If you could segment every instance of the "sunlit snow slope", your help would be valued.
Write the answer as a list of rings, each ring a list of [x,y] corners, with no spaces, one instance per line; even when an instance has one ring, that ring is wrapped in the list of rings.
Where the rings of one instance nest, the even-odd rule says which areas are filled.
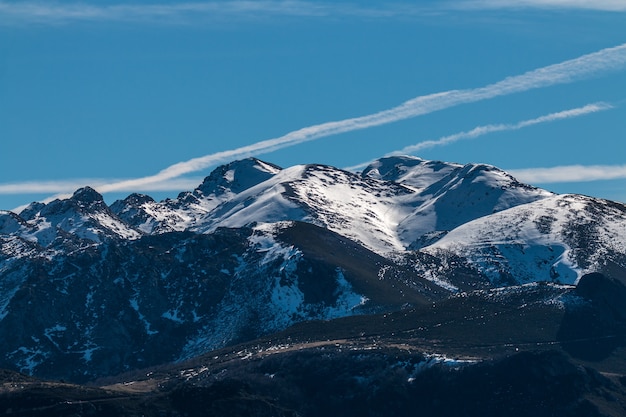
[[[604,269],[610,263],[623,263],[626,246],[626,208],[618,203],[577,195],[558,195],[538,201],[522,205],[469,222],[455,229],[439,241],[423,250],[434,255],[450,252],[468,259],[495,282],[511,280],[521,282],[554,280],[562,283],[575,284],[583,274]]]

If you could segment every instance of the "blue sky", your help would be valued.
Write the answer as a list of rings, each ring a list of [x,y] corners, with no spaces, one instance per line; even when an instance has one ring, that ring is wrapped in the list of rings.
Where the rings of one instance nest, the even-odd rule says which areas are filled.
[[[0,209],[11,210],[35,200],[45,200],[88,184],[102,192],[109,203],[137,190],[161,199],[195,187],[216,165],[252,155],[285,167],[303,163],[322,163],[342,167],[358,167],[371,160],[395,152],[460,163],[479,162],[496,165],[537,186],[561,193],[579,193],[626,202],[626,0],[476,0],[404,2],[230,1],[45,1],[0,1]]]

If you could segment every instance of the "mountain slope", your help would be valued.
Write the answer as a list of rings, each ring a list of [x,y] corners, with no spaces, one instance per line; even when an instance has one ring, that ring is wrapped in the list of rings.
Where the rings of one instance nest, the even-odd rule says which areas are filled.
[[[578,195],[562,195],[519,206],[469,222],[455,229],[436,243],[423,250],[429,254],[451,253],[466,259],[488,276],[494,284],[501,285],[508,282],[553,281],[574,285],[584,273],[607,271],[609,264],[626,266],[626,205]]]
[[[443,236],[449,231],[469,221],[506,209],[549,197],[552,193],[520,183],[507,173],[495,167],[482,164],[459,165],[437,161],[426,161],[416,157],[399,157],[383,158],[373,163],[362,172],[364,176],[392,181],[411,188],[419,195],[417,207],[401,219],[396,230],[407,248],[418,249]]]
[[[426,305],[395,312],[302,323],[273,335],[200,355],[188,361],[140,370],[102,379],[84,387],[55,382],[44,382],[5,372],[0,374],[0,411],[9,409],[22,415],[67,415],[73,412],[94,415],[141,415],[292,416],[343,415],[349,416],[414,415],[417,409],[423,416],[524,416],[530,414],[541,416],[622,416],[626,410],[626,390],[623,383],[626,367],[624,350],[626,287],[618,281],[596,274],[583,276],[579,287],[539,284],[474,292]]]
[[[479,164],[462,165],[407,157],[388,157],[375,162],[359,174],[316,163],[283,168],[255,159],[238,160],[216,169],[194,190],[160,202],[136,193],[107,207],[101,195],[88,187],[77,190],[71,198],[46,204],[34,203],[20,213],[0,212],[0,366],[45,377],[81,381],[152,365],[188,359],[222,347],[279,332],[299,323],[359,316],[371,327],[373,315],[418,309],[417,320],[433,305],[447,306],[452,322],[463,323],[464,311],[453,306],[472,307],[457,301],[473,294],[498,294],[493,288],[511,289],[510,296],[518,300],[530,297],[539,282],[549,282],[550,302],[561,303],[584,274],[595,273],[626,282],[626,209],[623,204],[574,195],[559,196],[521,183],[495,167]],[[560,310],[538,309],[537,316]],[[479,296],[483,303],[502,298]]]
[[[33,204],[28,207],[23,211],[24,215],[23,219],[20,223],[22,227],[19,233],[9,233],[12,235],[16,235],[45,247],[53,245],[56,239],[64,239],[67,234],[82,240],[86,240],[97,243],[110,238],[135,239],[139,237],[140,233],[119,219],[108,207],[99,193],[89,187],[84,187],[76,191],[71,198],[64,200],[56,200],[46,205]]]
[[[182,232],[163,233],[130,240],[112,240],[78,249],[69,241],[67,249],[57,244],[52,255],[3,261],[2,296],[0,331],[0,365],[37,375],[79,381],[126,370],[190,357],[229,344],[281,330],[296,322],[398,309],[407,304],[425,303],[449,293],[425,280],[409,285],[399,278],[378,279],[378,271],[389,264],[384,258],[329,231],[310,225],[286,223],[234,229],[220,228],[209,234]],[[338,251],[336,257],[315,253],[320,246],[307,240],[312,238],[325,241],[326,248]],[[393,266],[402,274],[411,276],[410,272]]]
[[[255,222],[271,222],[293,220],[313,223],[348,237],[381,254],[413,248],[418,248],[467,221],[511,207],[544,198],[553,194],[520,183],[502,171],[490,166],[472,164],[465,166],[440,162],[431,162],[409,157],[396,157],[379,160],[364,170],[361,175],[322,165],[297,166],[281,170],[277,167],[254,159],[238,161],[217,169],[193,193],[183,193],[176,199],[158,203],[133,196],[112,205],[113,211],[132,225],[150,233],[174,230],[189,230],[205,233],[220,227],[242,227]],[[243,185],[232,183],[231,178],[241,171],[243,176],[252,170],[251,179]]]

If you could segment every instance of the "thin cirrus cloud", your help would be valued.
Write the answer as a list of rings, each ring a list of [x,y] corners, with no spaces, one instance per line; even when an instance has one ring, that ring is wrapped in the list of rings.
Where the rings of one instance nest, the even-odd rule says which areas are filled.
[[[3,184],[0,184],[0,194],[23,194],[70,193],[77,189],[88,185],[99,190],[101,187],[112,183],[112,179],[92,178],[81,178],[77,179],[52,181],[27,181]],[[176,178],[155,183],[147,183],[141,187],[141,191],[178,191],[182,189],[187,189],[195,187],[202,182],[203,177],[187,177],[183,178]],[[138,191],[134,188],[120,188],[116,191]],[[121,182],[125,180],[117,180],[116,182]]]
[[[148,22],[170,24],[181,24],[226,19],[257,19],[267,17],[297,17],[302,18],[349,17],[369,19],[379,19],[433,16],[448,12],[461,11],[532,8],[533,9],[578,9],[617,12],[626,12],[626,5],[623,0],[467,0],[433,2],[426,2],[420,5],[404,2],[383,3],[378,5],[360,5],[356,3],[334,2],[318,2],[295,0],[236,0],[232,1],[219,1],[168,3],[148,3],[132,2],[105,5],[85,2],[11,1],[0,1],[0,23],[9,24],[31,23],[44,24],[61,24],[75,22]]]
[[[34,1],[14,2],[0,1],[0,22],[9,23],[27,23],[54,24],[86,21],[91,22],[147,22],[179,24],[227,19],[257,19],[267,17],[308,17],[312,18],[329,17],[384,18],[404,16],[432,15],[436,10],[408,4],[396,3],[392,5],[366,6],[350,3],[315,2],[292,0],[261,0],[255,1],[235,0],[233,1],[220,1],[142,4],[137,2],[105,5],[81,2],[42,2]]]
[[[469,131],[457,133],[434,140],[424,141],[417,144],[408,146],[393,154],[405,154],[419,151],[437,146],[446,145],[460,140],[475,138],[486,134],[507,131],[513,131],[536,125],[585,115],[611,109],[614,107],[607,103],[599,102],[572,109],[549,114],[532,119],[525,120],[512,124],[492,124],[477,127]]]
[[[566,166],[561,166],[541,168],[534,168],[507,170],[511,175],[524,182],[540,184],[570,182],[582,182],[602,180],[626,179],[626,165],[568,165]]]
[[[581,116],[611,109],[614,107],[608,103],[600,102],[590,104],[580,107],[549,114],[511,124],[491,124],[476,127],[468,131],[460,132],[442,137],[435,140],[428,140],[420,142],[416,144],[407,146],[399,150],[386,154],[386,156],[400,155],[409,154],[435,147],[447,145],[461,140],[472,139],[485,135],[498,132],[519,130],[527,127]],[[372,162],[370,161],[346,168],[347,170],[354,171],[360,170]]]
[[[95,187],[101,193],[150,189],[154,190],[158,189],[158,185],[217,164],[235,159],[269,153],[279,149],[330,136],[387,124],[427,114],[463,104],[477,102],[507,95],[560,84],[570,83],[626,68],[626,43],[618,46],[604,49],[570,60],[533,70],[520,75],[509,77],[495,83],[483,87],[460,90],[453,90],[416,97],[395,107],[372,114],[314,125],[296,130],[279,137],[261,141],[242,147],[210,154],[174,164],[153,175],[122,181],[113,181]],[[1,194],[15,194],[15,187],[5,183],[0,190]]]
[[[622,0],[468,0],[454,2],[450,4],[453,8],[466,9],[477,9],[479,10],[492,9],[568,9],[591,10],[617,12],[626,12],[626,2]]]
[[[318,124],[293,131],[279,137],[262,141],[235,149],[214,153],[172,165],[153,175],[136,179],[111,183],[99,187],[99,192],[108,192],[142,187],[146,184],[168,180],[205,169],[216,164],[234,159],[269,153],[279,149],[330,136],[387,124],[427,114],[463,104],[472,103],[497,97],[555,85],[574,82],[610,71],[620,70],[626,68],[626,43],[616,47],[608,48],[567,61],[537,69],[520,75],[509,77],[493,84],[473,89],[453,90],[416,97],[390,109],[363,116]]]

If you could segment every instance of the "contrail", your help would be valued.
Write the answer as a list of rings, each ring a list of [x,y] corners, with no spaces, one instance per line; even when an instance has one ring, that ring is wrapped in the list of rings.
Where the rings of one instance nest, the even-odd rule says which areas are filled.
[[[147,185],[173,179],[189,173],[199,171],[216,164],[234,159],[263,154],[287,147],[329,136],[387,124],[435,112],[463,104],[471,103],[507,95],[560,84],[570,83],[612,71],[623,70],[626,66],[626,43],[618,46],[604,49],[570,60],[533,70],[520,75],[508,77],[498,82],[482,87],[471,89],[453,90],[416,97],[392,108],[368,115],[323,123],[296,130],[279,137],[262,141],[242,147],[215,153],[177,163],[166,168],[156,174],[136,179],[113,182],[96,187],[102,193],[124,190],[139,189]]]
[[[214,153],[175,164],[154,175],[132,180],[117,182],[101,186],[98,191],[105,192],[142,186],[147,183],[158,182],[174,178],[204,169],[215,164],[233,159],[268,153],[283,148],[329,136],[386,124],[427,114],[463,104],[481,101],[497,97],[555,85],[573,82],[606,72],[619,70],[626,67],[626,43],[615,47],[608,48],[573,59],[527,72],[521,75],[509,77],[495,83],[479,88],[449,91],[416,97],[390,109],[384,110],[373,114],[315,125],[296,130],[279,137],[262,141],[235,149]]]
[[[460,140],[476,138],[487,134],[504,131],[512,131],[539,124],[576,117],[610,109],[614,107],[608,103],[600,102],[576,108],[550,114],[512,124],[491,124],[476,127],[468,131],[465,131],[442,137],[435,140],[426,140],[413,145],[407,146],[399,150],[388,153],[384,156],[402,155],[414,153],[422,150],[445,145],[456,142]],[[345,168],[346,170],[353,171],[357,171],[367,166],[374,161],[371,161]]]
[[[458,133],[440,138],[440,139],[421,142],[417,144],[408,146],[394,153],[395,154],[403,154],[415,152],[425,149],[448,144],[464,139],[469,139],[496,132],[517,130],[534,125],[576,117],[610,109],[614,107],[607,103],[599,102],[576,108],[550,114],[512,124],[493,124],[477,127],[469,131]]]

